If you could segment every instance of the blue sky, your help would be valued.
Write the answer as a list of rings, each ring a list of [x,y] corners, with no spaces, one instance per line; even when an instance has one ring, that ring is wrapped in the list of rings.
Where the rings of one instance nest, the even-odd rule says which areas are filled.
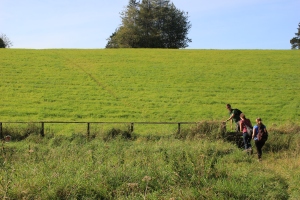
[[[13,43],[12,48],[40,49],[57,48],[96,49],[105,48],[108,38],[121,23],[120,13],[128,4],[129,0],[24,0],[0,0],[0,33],[6,34]],[[296,32],[300,21],[300,0],[190,0],[173,0],[174,5],[179,9],[188,13],[192,27],[189,32],[188,36],[192,41],[189,45],[188,49],[290,49],[291,46],[289,42]]]

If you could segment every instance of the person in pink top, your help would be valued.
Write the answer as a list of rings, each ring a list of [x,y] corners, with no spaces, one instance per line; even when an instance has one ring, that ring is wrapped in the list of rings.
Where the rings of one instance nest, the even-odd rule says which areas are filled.
[[[252,151],[251,141],[252,135],[252,131],[248,131],[247,128],[248,126],[248,129],[253,129],[252,125],[250,120],[246,118],[245,114],[241,113],[240,115],[241,121],[240,119],[240,124],[241,130],[243,134],[243,140],[245,148],[245,151],[250,152],[252,155],[253,149]]]

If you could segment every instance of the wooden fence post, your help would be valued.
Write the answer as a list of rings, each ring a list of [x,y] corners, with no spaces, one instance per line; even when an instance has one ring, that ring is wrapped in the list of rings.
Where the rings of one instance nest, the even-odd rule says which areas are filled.
[[[44,122],[41,122],[41,129],[40,133],[43,138],[44,136]]]
[[[131,123],[130,130],[131,134],[134,130],[134,123]]]
[[[2,130],[2,122],[0,122],[0,138],[3,139],[4,138]]]
[[[89,139],[90,133],[90,123],[87,123],[87,136]]]
[[[181,124],[179,122],[178,124],[178,133],[179,135],[181,130],[180,129]]]

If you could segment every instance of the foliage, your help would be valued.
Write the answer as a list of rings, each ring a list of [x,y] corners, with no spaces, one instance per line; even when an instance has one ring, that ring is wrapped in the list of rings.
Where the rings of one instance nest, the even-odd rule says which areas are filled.
[[[108,42],[105,48],[186,48],[191,40],[187,36],[189,30],[191,26],[186,13],[177,9],[174,4],[167,0],[142,0],[140,3],[134,0],[130,0],[126,10],[121,13],[122,25],[108,38]]]
[[[2,38],[0,38],[0,48],[5,48],[5,44]]]
[[[1,34],[0,37],[0,48],[8,48],[12,46],[12,42],[10,40],[5,34]]]
[[[296,37],[293,37],[290,41],[290,42],[292,46],[291,48],[294,49],[300,49],[300,22],[298,25],[298,31],[299,32],[295,33]]]

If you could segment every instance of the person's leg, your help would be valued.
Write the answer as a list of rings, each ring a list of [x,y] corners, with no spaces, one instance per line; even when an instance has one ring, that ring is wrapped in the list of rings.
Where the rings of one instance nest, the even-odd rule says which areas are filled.
[[[251,138],[252,138],[247,132],[247,140],[248,148],[252,148],[251,142]]]
[[[264,140],[261,140],[259,141],[260,145],[260,158],[258,159],[261,159],[262,155],[262,147],[264,146],[265,142]]]
[[[251,135],[250,137],[248,133],[246,133],[247,135],[247,144],[248,150],[251,155],[253,154],[253,151],[251,143]]]
[[[248,134],[247,133],[243,133],[243,139],[245,151],[246,150],[249,148],[248,145],[248,136],[247,138]]]
[[[236,122],[236,132],[240,132],[240,123],[238,122]]]
[[[255,140],[255,144],[258,156],[258,159],[261,159],[262,152],[261,148],[261,144],[260,141]]]

